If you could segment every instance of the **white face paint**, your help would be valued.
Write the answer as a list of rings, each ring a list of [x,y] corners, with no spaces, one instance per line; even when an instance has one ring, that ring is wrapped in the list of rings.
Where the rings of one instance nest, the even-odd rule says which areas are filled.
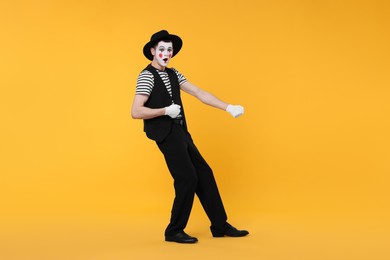
[[[173,54],[173,47],[172,42],[168,42],[160,41],[156,47],[155,49],[152,49],[152,53],[154,56],[153,61],[156,65],[158,64],[160,68],[161,69],[165,68],[168,64]]]

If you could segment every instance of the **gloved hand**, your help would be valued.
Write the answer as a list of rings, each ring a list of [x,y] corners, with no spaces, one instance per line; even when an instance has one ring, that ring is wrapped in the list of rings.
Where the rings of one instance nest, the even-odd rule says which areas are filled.
[[[240,116],[244,113],[244,108],[242,106],[238,105],[231,105],[229,104],[226,110],[228,112],[235,118],[236,118]]]
[[[165,107],[165,115],[167,115],[171,117],[171,118],[175,118],[179,115],[181,110],[181,106],[176,104],[173,104],[167,107]]]

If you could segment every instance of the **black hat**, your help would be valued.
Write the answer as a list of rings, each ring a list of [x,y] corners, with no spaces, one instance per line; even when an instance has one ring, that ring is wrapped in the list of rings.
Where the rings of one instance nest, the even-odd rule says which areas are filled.
[[[153,56],[150,50],[155,44],[162,40],[167,40],[172,41],[173,48],[173,52],[172,57],[174,57],[180,50],[182,46],[182,41],[180,37],[172,34],[170,34],[165,30],[161,30],[151,36],[151,40],[144,46],[143,50],[144,56],[150,60],[153,60]]]

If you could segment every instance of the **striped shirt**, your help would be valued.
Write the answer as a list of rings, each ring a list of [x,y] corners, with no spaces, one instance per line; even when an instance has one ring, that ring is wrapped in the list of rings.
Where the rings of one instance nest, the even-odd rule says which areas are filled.
[[[153,89],[154,83],[154,78],[153,74],[149,71],[147,70],[143,70],[139,75],[137,81],[136,90],[136,94],[139,94],[150,95]],[[167,71],[163,71],[157,70],[167,89],[170,95],[172,96],[172,91],[170,82]],[[175,69],[171,68],[176,74],[178,76],[179,84],[180,85],[186,82],[187,81],[185,77],[179,72]]]

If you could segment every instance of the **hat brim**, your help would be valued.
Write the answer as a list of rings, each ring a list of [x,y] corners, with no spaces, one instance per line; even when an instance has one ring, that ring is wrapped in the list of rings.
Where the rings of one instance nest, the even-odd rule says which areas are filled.
[[[153,56],[151,52],[151,48],[158,42],[167,40],[172,42],[173,48],[173,52],[172,57],[173,57],[181,50],[182,46],[182,40],[179,36],[170,34],[170,35],[149,42],[144,46],[143,50],[144,56],[148,59],[152,61],[153,60]]]

